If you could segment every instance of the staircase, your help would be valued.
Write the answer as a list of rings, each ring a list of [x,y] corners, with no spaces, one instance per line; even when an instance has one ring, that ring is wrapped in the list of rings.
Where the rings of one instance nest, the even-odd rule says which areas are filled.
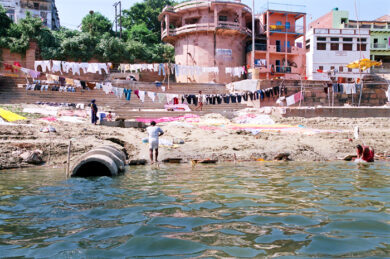
[[[76,93],[52,91],[28,91],[24,88],[18,88],[17,85],[26,83],[26,79],[22,78],[0,77],[0,104],[34,104],[38,102],[73,103],[81,103],[88,104],[94,98],[98,106],[102,107],[106,107],[106,111],[111,111],[121,118],[127,119],[146,118],[158,118],[168,116],[172,117],[181,116],[189,112],[179,112],[165,111],[163,103],[154,102],[146,96],[143,104],[133,93],[129,102],[124,97],[120,99],[111,94],[107,95],[101,90],[85,90],[77,89]],[[224,85],[208,84],[173,84],[163,93],[182,94],[197,94],[201,91],[205,94],[220,94],[227,93],[226,89]],[[203,111],[194,111],[189,113],[200,115],[199,116],[210,113],[221,113],[219,114],[231,113],[237,110],[247,108],[246,104],[236,104],[204,105]],[[157,88],[154,83],[133,82],[117,80],[112,83],[117,87],[136,89],[143,91],[163,92],[161,88]],[[196,107],[189,105],[192,110]]]

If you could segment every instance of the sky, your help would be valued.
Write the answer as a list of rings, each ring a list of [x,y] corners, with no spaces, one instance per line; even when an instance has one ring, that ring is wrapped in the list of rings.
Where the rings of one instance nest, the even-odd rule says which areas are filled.
[[[118,0],[56,0],[56,3],[60,18],[60,22],[62,26],[73,29],[77,29],[80,24],[83,17],[91,10],[93,10],[101,13],[112,21],[114,20],[115,12],[113,5]],[[280,9],[297,8],[301,10],[303,9],[307,14],[307,21],[308,23],[320,17],[334,8],[337,7],[341,10],[345,10],[349,11],[350,19],[356,20],[355,4],[355,0],[270,0],[269,3],[275,3],[288,4],[284,6],[280,5]],[[373,20],[386,14],[390,14],[390,0],[356,0],[359,20]],[[267,0],[255,0],[255,8],[256,12],[260,12],[261,8],[267,4]],[[127,9],[140,0],[122,0],[122,9]],[[241,1],[251,7],[252,5],[252,0],[243,0]],[[291,5],[298,5],[307,6],[304,8],[300,6],[295,7]]]

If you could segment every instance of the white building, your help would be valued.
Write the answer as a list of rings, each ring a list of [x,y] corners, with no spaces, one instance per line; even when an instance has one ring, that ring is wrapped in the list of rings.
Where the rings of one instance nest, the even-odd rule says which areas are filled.
[[[60,28],[59,15],[55,4],[55,0],[0,0],[0,4],[5,8],[8,16],[15,22],[17,22],[21,19],[26,18],[26,11],[31,12],[32,16],[41,18],[45,26],[51,29],[56,30]]]
[[[328,72],[335,71],[332,77],[359,78],[360,74],[359,69],[350,69],[345,66],[354,61],[364,58],[370,58],[370,36],[369,29],[340,29],[327,29],[315,28],[308,31],[306,38],[306,47],[307,51],[306,56],[306,73],[309,80],[329,80],[330,78]],[[365,71],[363,75],[369,72]]]

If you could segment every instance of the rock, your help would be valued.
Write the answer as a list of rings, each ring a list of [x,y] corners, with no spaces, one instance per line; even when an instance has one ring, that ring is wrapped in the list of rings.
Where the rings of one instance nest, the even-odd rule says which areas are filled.
[[[174,139],[173,142],[173,144],[183,144],[186,142],[182,139]]]
[[[131,160],[129,163],[130,166],[145,165],[146,165],[147,161],[146,159],[141,159],[137,160]]]
[[[23,153],[19,156],[23,161],[29,164],[39,165],[43,163],[42,154],[44,153],[40,150],[36,150],[34,151],[27,151]]]
[[[289,158],[290,154],[291,153],[281,153],[274,157],[274,160],[280,161],[284,160],[282,161],[290,161],[291,159]]]

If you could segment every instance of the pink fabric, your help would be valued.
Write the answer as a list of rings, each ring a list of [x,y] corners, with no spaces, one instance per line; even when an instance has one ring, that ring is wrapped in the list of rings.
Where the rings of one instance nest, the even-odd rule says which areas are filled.
[[[299,93],[294,94],[294,97],[295,103],[301,102],[299,101],[303,100],[303,97],[302,92],[297,92]]]
[[[184,119],[193,118],[199,118],[199,116],[197,115],[191,114],[187,114],[189,115],[186,115],[178,117],[170,117],[154,118],[137,118],[136,121],[139,122],[149,123],[153,121],[157,122],[155,123],[169,122],[176,121]]]
[[[40,120],[49,121],[47,122],[52,122],[57,121],[56,117],[51,116],[51,117],[40,118]]]

